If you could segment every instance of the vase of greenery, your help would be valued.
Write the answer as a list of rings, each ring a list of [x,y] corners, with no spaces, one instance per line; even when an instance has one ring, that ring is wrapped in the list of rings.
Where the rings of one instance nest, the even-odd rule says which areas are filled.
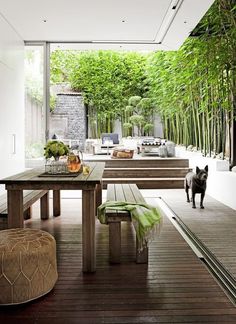
[[[52,158],[52,157],[56,160],[60,160],[58,159],[62,156],[66,156],[69,152],[69,150],[68,146],[63,143],[63,142],[55,140],[50,140],[52,141],[48,141],[44,149],[44,155],[46,159]]]
[[[44,149],[44,155],[46,159],[45,171],[48,173],[55,174],[62,173],[66,173],[68,172],[67,167],[67,159],[58,160],[61,158],[59,157],[67,156],[69,152],[69,147],[62,142],[57,140],[50,140],[52,141],[48,141]]]

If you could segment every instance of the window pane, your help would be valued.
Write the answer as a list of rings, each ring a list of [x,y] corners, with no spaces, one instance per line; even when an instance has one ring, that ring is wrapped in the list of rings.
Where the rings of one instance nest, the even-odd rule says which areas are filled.
[[[44,93],[43,80],[43,45],[41,46],[26,46],[25,49],[25,145],[26,149],[25,153],[26,163],[26,167],[33,167],[38,165],[43,162],[43,156],[45,140],[45,117],[46,119],[45,109],[43,103],[44,102],[43,97]]]

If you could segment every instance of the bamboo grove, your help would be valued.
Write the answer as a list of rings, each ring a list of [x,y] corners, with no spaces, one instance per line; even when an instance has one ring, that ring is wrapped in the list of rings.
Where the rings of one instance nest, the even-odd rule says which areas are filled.
[[[88,110],[88,118],[90,133],[93,138],[99,138],[102,132],[112,132],[116,120],[120,119],[123,124],[127,123],[126,116],[127,115],[126,108],[128,101],[131,96],[144,96],[145,89],[145,75],[146,57],[137,52],[118,52],[109,50],[105,51],[86,51],[82,52],[76,51],[56,51],[51,54],[51,83],[56,83],[69,82],[74,91],[82,92],[84,101]],[[127,131],[124,127],[123,134],[125,135]]]
[[[236,6],[234,0],[218,0],[213,6],[194,31],[192,35],[185,43],[179,51],[156,53],[149,58],[147,73],[150,85],[149,95],[155,102],[162,117],[166,137],[179,144],[192,145],[201,150],[206,155],[221,153],[230,157],[230,140],[232,119],[235,118],[236,72]]]
[[[64,53],[60,51],[52,53],[51,60],[51,79],[53,83],[69,81],[73,89],[83,93],[84,100],[88,107],[89,126],[93,137],[99,137],[101,132],[112,132],[115,120],[120,119],[123,129],[123,137],[132,133],[126,127],[131,126],[129,98],[133,96],[148,98],[149,106],[153,111],[153,105],[162,118],[164,129],[164,137],[178,144],[191,145],[202,151],[204,155],[219,154],[230,158],[231,136],[231,125],[236,113],[236,7],[235,0],[216,0],[213,5],[179,51],[159,52],[146,55],[139,53],[126,53],[110,51],[86,52],[79,53],[71,52]],[[149,129],[148,133],[151,134],[152,123],[149,119],[148,125]]]

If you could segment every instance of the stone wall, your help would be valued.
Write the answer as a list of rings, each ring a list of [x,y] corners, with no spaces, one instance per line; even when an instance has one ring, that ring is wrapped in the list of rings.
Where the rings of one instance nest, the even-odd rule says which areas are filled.
[[[61,139],[74,140],[79,141],[80,145],[80,149],[84,150],[84,146],[87,135],[87,124],[86,109],[83,103],[81,94],[77,93],[62,93],[57,95],[56,107],[50,117],[50,132],[49,136],[50,138],[55,134]]]

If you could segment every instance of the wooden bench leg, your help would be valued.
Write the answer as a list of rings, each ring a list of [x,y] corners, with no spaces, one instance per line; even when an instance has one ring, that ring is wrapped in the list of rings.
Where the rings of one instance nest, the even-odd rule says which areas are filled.
[[[121,222],[113,222],[109,223],[109,250],[110,262],[113,263],[120,263],[121,255]]]
[[[53,190],[53,216],[56,217],[61,215],[61,205],[60,201],[61,203],[60,194],[60,190]]]
[[[44,220],[49,218],[49,190],[45,195],[40,198],[40,207],[41,219],[43,219]]]
[[[148,246],[144,247],[142,251],[139,250],[139,243],[136,237],[136,263],[148,263]]]
[[[29,208],[25,210],[23,216],[24,216],[24,220],[27,220],[31,218],[32,216],[32,207],[30,206]]]

